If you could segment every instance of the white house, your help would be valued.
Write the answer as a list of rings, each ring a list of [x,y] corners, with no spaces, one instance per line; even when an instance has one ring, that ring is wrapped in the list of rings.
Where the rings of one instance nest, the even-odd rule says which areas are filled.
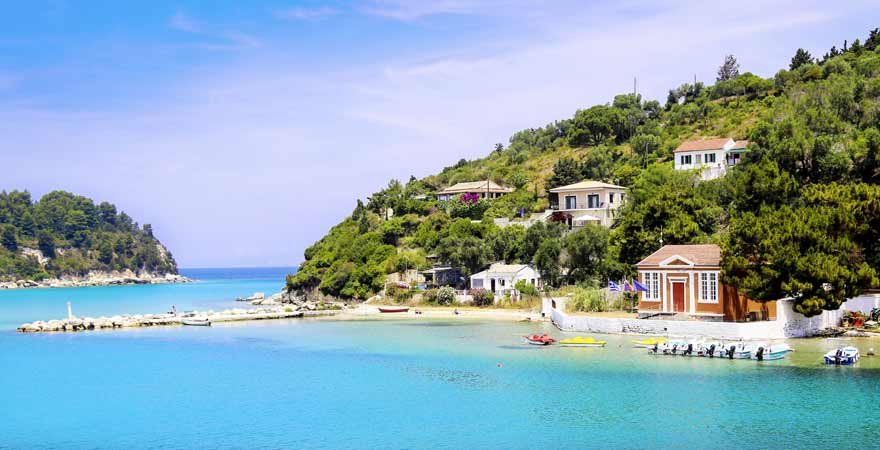
[[[437,193],[438,200],[443,201],[450,200],[457,195],[466,194],[474,194],[483,199],[494,199],[513,192],[512,188],[501,186],[490,180],[482,180],[484,181],[464,182],[455,184],[442,190]]]
[[[731,138],[720,138],[718,139],[707,139],[684,142],[674,150],[674,166],[676,170],[684,170],[701,169],[701,177],[705,180],[715,179],[724,175],[728,168],[738,164],[741,160],[742,156],[747,150],[749,142],[745,140],[736,141]]]
[[[539,272],[529,265],[515,264],[494,263],[486,270],[471,275],[470,280],[470,285],[471,289],[485,289],[498,295],[502,295],[506,291],[514,291],[516,283],[522,280],[534,286],[539,289],[541,288],[541,281]]]
[[[558,221],[566,223],[570,229],[583,226],[588,223],[598,224],[607,227],[612,226],[616,218],[617,211],[625,202],[625,187],[597,181],[587,180],[573,184],[553,188],[548,191],[558,197],[556,208],[553,212],[552,216],[548,216],[548,220]]]

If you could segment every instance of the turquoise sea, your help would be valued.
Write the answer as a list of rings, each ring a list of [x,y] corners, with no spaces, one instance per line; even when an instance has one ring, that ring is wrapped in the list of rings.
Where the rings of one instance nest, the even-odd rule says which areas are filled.
[[[880,364],[866,357],[859,368],[825,367],[818,363],[821,353],[841,342],[824,340],[792,341],[797,350],[789,360],[767,363],[652,356],[630,347],[631,336],[604,336],[610,343],[606,349],[543,348],[524,345],[519,335],[536,332],[559,333],[547,324],[473,320],[465,318],[434,319],[332,320],[322,319],[220,324],[210,327],[167,327],[79,333],[19,334],[12,329],[21,322],[64,316],[64,302],[71,300],[78,315],[164,311],[172,303],[179,309],[232,306],[233,297],[280,289],[283,270],[235,269],[184,273],[204,281],[194,284],[0,292],[0,389],[0,448],[175,449],[179,448],[442,449],[679,448],[867,448],[880,446],[874,436],[880,427]],[[863,350],[877,341],[855,341]]]

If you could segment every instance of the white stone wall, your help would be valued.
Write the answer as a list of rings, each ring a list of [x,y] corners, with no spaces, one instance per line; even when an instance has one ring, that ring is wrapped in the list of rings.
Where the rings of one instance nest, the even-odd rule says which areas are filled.
[[[870,313],[873,308],[880,307],[880,294],[874,293],[869,294],[865,294],[861,296],[850,299],[842,305],[841,309],[849,311],[858,311],[864,313]]]
[[[793,337],[807,337],[815,335],[822,329],[838,325],[842,311],[828,311],[819,316],[808,318],[793,311],[791,301],[780,300],[777,305],[777,320],[739,323],[726,322],[660,320],[575,316],[564,313],[564,299],[556,298],[557,308],[552,308],[550,302],[554,299],[544,299],[543,310],[562,331],[592,333],[666,335],[677,337],[703,337],[719,339],[779,339]]]

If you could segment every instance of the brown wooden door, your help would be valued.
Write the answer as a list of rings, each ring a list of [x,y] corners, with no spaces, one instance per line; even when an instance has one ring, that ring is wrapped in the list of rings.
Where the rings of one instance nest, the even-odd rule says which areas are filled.
[[[672,283],[673,310],[675,312],[685,312],[685,300],[684,302],[685,284],[683,283]]]

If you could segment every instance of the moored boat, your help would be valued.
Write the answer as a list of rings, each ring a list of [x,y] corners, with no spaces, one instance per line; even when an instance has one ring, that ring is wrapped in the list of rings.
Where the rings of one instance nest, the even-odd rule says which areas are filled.
[[[538,335],[536,334],[522,337],[530,344],[535,345],[550,345],[557,341],[552,337],[545,333],[542,335]]]
[[[606,345],[606,341],[597,340],[592,337],[582,338],[584,337],[578,336],[574,338],[563,339],[559,341],[560,346],[571,347],[603,347]]]
[[[409,311],[409,307],[379,307],[378,309],[380,313],[404,313]]]
[[[769,345],[763,344],[754,344],[754,351],[751,352],[751,359],[762,361],[782,360],[792,349],[788,344],[782,343],[780,344],[773,344]]]
[[[649,338],[647,339],[632,341],[635,348],[651,348],[657,345],[663,344],[667,341],[661,338]]]
[[[192,326],[211,326],[211,321],[207,318],[185,318],[181,320],[181,325]]]
[[[825,364],[842,365],[852,365],[859,361],[860,357],[860,352],[856,347],[846,346],[828,352],[823,357]]]

